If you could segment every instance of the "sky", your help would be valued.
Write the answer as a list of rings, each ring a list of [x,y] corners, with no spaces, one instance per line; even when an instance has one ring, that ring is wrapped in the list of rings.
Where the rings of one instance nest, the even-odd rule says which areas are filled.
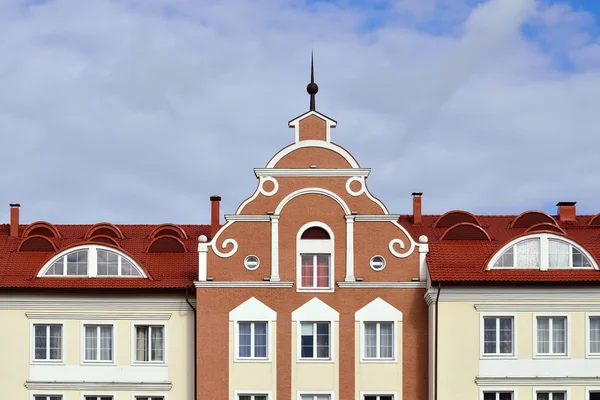
[[[461,209],[481,214],[516,214],[535,208],[555,213],[557,201],[577,201],[578,214],[600,213],[600,1],[592,0],[361,0],[0,0],[0,224],[9,222],[9,203],[20,202],[23,223],[44,220],[54,223],[210,223],[209,195],[222,195],[222,213],[230,213],[257,188],[253,168],[264,167],[271,156],[294,140],[286,122],[308,110],[310,52],[315,52],[316,109],[338,121],[331,140],[350,150],[362,167],[372,168],[367,187],[394,213],[412,212],[411,192],[423,191],[423,212],[429,214]]]

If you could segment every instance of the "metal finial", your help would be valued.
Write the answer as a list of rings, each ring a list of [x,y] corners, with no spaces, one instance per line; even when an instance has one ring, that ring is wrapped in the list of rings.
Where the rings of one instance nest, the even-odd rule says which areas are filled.
[[[307,89],[308,94],[309,92],[310,98],[310,111],[315,111],[315,96],[318,91],[318,87],[316,83],[314,81],[314,59],[312,51],[311,52],[311,82],[308,84]]]

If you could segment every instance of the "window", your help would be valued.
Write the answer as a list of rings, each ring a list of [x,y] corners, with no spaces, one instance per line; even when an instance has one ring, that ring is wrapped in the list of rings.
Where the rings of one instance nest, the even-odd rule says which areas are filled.
[[[62,361],[62,325],[50,325],[34,324],[34,360],[39,361]]]
[[[330,256],[325,254],[302,254],[301,256],[302,274],[301,287],[306,288],[329,288],[329,266]]]
[[[537,392],[536,393],[536,400],[565,400],[567,399],[566,392],[564,391],[539,391]]]
[[[380,271],[384,269],[386,264],[384,257],[380,256],[374,256],[370,261],[370,266],[373,270],[378,271]]]
[[[595,268],[589,257],[584,250],[577,247],[575,243],[557,235],[547,234],[545,233],[532,235],[527,239],[521,240],[511,245],[499,255],[494,257],[488,267],[497,268],[529,268],[546,270],[549,269],[564,269],[577,268],[588,269]]]
[[[514,317],[483,317],[483,355],[509,355],[513,354],[514,328]]]
[[[487,392],[487,391],[483,393],[483,400],[513,400],[513,392]]]
[[[88,400],[113,400],[113,396],[89,396],[87,395],[83,397],[85,398],[83,399]]]
[[[333,252],[334,246],[333,233],[326,225],[319,222],[311,222],[300,229],[297,236],[297,290],[302,291],[333,291]]]
[[[69,276],[78,277],[110,277],[114,276],[129,277],[146,277],[142,270],[137,266],[126,256],[116,251],[105,246],[95,245],[90,245],[86,246],[82,246],[53,258],[50,262],[49,266],[42,268],[38,276],[59,277]]]
[[[267,400],[268,398],[266,394],[245,394],[241,395],[238,395],[238,400]]]
[[[589,354],[600,354],[600,316],[590,316],[589,319]]]
[[[246,269],[251,270],[256,270],[259,266],[260,262],[258,257],[253,255],[250,255],[245,258],[244,263]]]
[[[301,325],[301,358],[306,359],[329,359],[330,355],[330,322],[321,322],[313,323],[303,322]]]
[[[113,360],[113,325],[84,325],[85,336],[84,345],[85,346],[84,353],[84,361],[97,361],[104,362]]]
[[[164,400],[164,396],[135,396],[135,400]]]
[[[62,395],[34,395],[34,400],[61,400],[63,399]]]
[[[393,322],[366,322],[364,325],[364,358],[379,359],[393,359]]]
[[[267,322],[239,322],[238,327],[238,358],[267,358]]]
[[[136,336],[135,358],[136,362],[164,362],[164,341],[165,343],[164,334],[164,326],[154,326],[139,325],[135,326]]]
[[[365,395],[364,398],[364,400],[393,400],[395,396],[391,395]]]
[[[538,355],[567,355],[567,317],[536,317],[537,343],[536,351]]]
[[[309,394],[311,395],[306,394],[302,394],[301,396],[301,400],[331,400],[331,396],[328,394]]]

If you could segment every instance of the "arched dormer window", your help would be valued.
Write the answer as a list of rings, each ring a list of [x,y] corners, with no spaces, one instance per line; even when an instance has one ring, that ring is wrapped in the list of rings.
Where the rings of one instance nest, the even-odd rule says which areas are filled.
[[[538,269],[542,270],[555,269],[598,269],[598,267],[589,253],[573,241],[561,236],[547,233],[530,235],[514,240],[502,248],[492,259],[488,266],[488,269],[506,268],[525,269]]]
[[[318,222],[311,222],[303,226],[299,231],[297,235],[297,291],[333,291],[333,274],[334,256],[333,252],[334,246],[334,239],[332,230],[325,224]]]
[[[68,249],[52,258],[40,271],[37,276],[40,277],[118,277],[147,278],[145,272],[129,257],[121,252],[109,247],[98,245],[84,245]]]

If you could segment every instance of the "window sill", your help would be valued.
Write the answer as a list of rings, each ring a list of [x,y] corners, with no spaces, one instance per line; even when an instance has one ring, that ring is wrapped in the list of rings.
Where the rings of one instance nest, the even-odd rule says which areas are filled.
[[[66,364],[64,360],[31,360],[30,363],[30,365],[64,365]]]
[[[167,367],[168,365],[164,362],[142,361],[135,361],[130,364],[133,366],[139,366],[146,367],[144,366],[153,367]]]
[[[318,364],[323,363],[334,363],[334,360],[330,359],[323,359],[315,358],[307,359],[309,358],[306,358],[302,359],[297,359],[297,363],[306,364],[314,363]]]
[[[593,353],[591,354],[586,354],[586,359],[600,359],[600,353]]]
[[[398,361],[395,359],[361,359],[360,362],[362,364],[398,364]]]
[[[518,357],[514,354],[505,354],[507,355],[501,354],[481,354],[480,356],[480,360],[511,360],[518,359]]]
[[[272,362],[271,359],[265,358],[238,358],[234,359],[235,364],[236,363],[270,363]]]
[[[112,361],[91,361],[85,360],[81,362],[82,367],[83,366],[89,365],[98,366],[114,366],[116,365],[115,361],[111,360]]]
[[[571,359],[570,355],[560,354],[534,354],[532,358],[535,359],[539,360],[554,359]]]
[[[330,287],[326,288],[306,288],[297,286],[296,289],[297,292],[334,292],[334,288]]]

